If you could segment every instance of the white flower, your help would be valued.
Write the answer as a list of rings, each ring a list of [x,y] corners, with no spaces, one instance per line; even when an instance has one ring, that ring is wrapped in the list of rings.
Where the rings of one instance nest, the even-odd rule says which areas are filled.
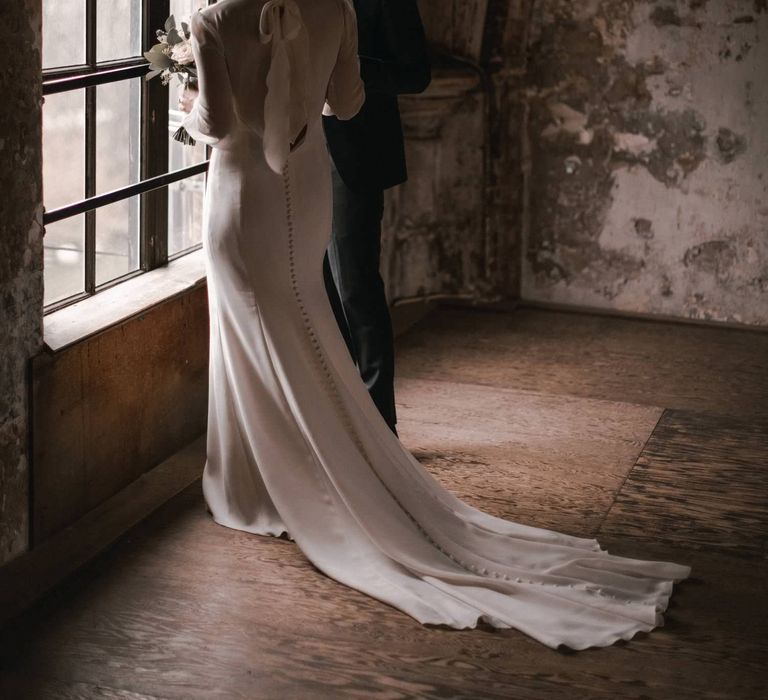
[[[172,46],[171,57],[176,63],[183,65],[194,63],[194,59],[191,42],[187,41],[183,41]]]

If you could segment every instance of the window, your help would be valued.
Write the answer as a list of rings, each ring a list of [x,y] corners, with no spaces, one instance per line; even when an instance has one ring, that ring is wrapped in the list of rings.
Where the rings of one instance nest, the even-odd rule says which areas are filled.
[[[141,54],[157,41],[155,34],[170,14],[183,19],[207,4],[205,0],[43,0],[43,138],[45,306],[49,312],[91,295],[108,286],[163,265],[170,260],[200,247],[201,216],[207,153],[203,146],[187,147],[169,138],[180,124],[183,114],[176,110],[178,86],[163,87],[159,79],[146,82],[147,64]]]

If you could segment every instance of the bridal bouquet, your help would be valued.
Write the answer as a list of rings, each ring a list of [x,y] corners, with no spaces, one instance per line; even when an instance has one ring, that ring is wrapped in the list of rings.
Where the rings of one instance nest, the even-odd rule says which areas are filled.
[[[144,57],[149,61],[149,71],[145,78],[147,80],[160,76],[163,85],[168,85],[175,76],[184,88],[195,85],[197,81],[197,73],[190,39],[191,35],[188,22],[182,22],[177,26],[175,17],[171,15],[166,21],[163,29],[156,32],[158,43],[152,46],[150,50],[144,53]],[[194,145],[195,141],[182,125],[173,135],[174,139],[188,145]]]

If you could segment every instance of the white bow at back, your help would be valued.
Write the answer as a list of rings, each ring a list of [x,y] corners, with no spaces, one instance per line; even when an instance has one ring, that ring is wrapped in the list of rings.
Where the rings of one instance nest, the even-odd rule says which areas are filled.
[[[288,44],[297,38],[304,28],[301,12],[295,0],[270,0],[262,8],[259,25],[261,43],[271,44],[271,61],[266,80],[267,90],[264,108],[265,125],[263,143],[265,158],[270,168],[277,173],[282,173],[289,155],[292,141],[306,126],[305,86],[299,83],[302,72],[296,71],[291,62],[296,59]],[[299,115],[291,114],[298,103]]]

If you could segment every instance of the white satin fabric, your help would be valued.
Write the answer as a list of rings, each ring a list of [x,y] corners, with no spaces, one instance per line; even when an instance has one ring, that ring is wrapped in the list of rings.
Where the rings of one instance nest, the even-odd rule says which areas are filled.
[[[262,43],[262,1],[224,0],[203,12],[193,24],[201,90],[197,106],[185,123],[190,133],[214,145],[206,195],[204,245],[207,256],[211,327],[208,456],[203,479],[204,495],[217,523],[264,536],[288,532],[315,566],[331,577],[399,609],[421,622],[469,629],[482,619],[495,626],[520,630],[552,648],[563,645],[576,649],[606,645],[660,625],[674,582],[689,575],[688,566],[610,556],[595,541],[497,519],[471,507],[445,490],[404,448],[380,417],[351,361],[330,308],[322,279],[322,261],[331,228],[330,165],[319,118],[324,104],[342,118],[353,116],[362,104],[354,16],[347,0],[278,0],[268,3],[272,42]],[[297,85],[309,119],[303,144],[290,153],[285,148],[294,131],[275,128],[274,153],[264,140],[264,101],[289,106],[285,121],[300,113]],[[275,84],[276,39],[280,31],[290,64],[290,86]],[[301,16],[302,29],[278,27],[280,18]],[[308,55],[304,66],[292,62],[302,39]],[[273,170],[286,157],[281,175]]]

